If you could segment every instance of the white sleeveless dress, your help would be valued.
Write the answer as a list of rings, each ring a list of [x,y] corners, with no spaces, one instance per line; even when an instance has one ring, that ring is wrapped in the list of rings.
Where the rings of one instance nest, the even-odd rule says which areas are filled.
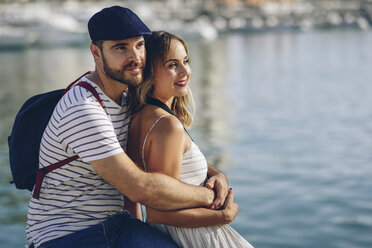
[[[221,225],[192,228],[187,228],[168,225],[155,223],[148,223],[167,235],[171,236],[174,241],[181,247],[186,248],[253,248],[253,246],[241,236],[231,227],[228,225]],[[184,153],[181,171],[179,180],[185,183],[195,185],[203,185],[207,177],[207,163],[205,158],[196,144],[191,141],[191,147]],[[149,134],[158,121],[167,115],[158,118],[149,130],[145,138],[142,150],[142,156],[143,164],[146,170],[144,155],[144,148]]]

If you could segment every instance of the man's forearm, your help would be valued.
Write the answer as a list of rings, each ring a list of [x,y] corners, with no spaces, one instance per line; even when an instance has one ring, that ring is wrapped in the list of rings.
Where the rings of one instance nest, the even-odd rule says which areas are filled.
[[[209,178],[213,176],[221,175],[221,176],[225,177],[226,181],[227,180],[224,174],[220,171],[209,164],[208,165],[208,171],[207,173]]]
[[[138,202],[153,208],[161,210],[176,210],[185,208],[202,207],[210,207],[214,198],[214,191],[207,188],[185,184],[171,177],[158,173],[150,173],[140,170],[129,158],[126,154],[122,153],[104,159],[93,161],[91,163],[95,171],[105,180],[127,197],[134,202]]]
[[[142,191],[145,192],[142,196],[138,201],[143,204],[150,207],[161,210],[174,210],[187,208],[200,207],[209,207],[213,201],[214,197],[214,192],[211,190],[204,187],[189,185],[181,182],[175,179],[160,173],[146,173],[145,187],[146,189]]]

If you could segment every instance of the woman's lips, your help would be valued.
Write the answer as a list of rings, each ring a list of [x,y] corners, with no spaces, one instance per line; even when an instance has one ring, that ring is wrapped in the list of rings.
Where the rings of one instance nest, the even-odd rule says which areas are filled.
[[[177,86],[184,87],[187,85],[187,81],[185,80],[181,80],[183,81],[179,81],[175,83]]]

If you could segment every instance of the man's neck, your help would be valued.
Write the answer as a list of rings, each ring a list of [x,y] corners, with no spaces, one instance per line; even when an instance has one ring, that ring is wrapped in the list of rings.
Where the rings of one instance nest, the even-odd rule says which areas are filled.
[[[119,105],[120,105],[121,101],[121,97],[123,93],[127,88],[127,85],[122,84],[111,79],[107,77],[102,73],[101,73],[96,70],[91,73],[91,74],[87,75],[87,78],[96,84],[105,94]]]

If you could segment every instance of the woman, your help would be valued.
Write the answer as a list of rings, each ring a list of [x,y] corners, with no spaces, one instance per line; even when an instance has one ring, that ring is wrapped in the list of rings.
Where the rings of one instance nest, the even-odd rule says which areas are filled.
[[[137,164],[142,166],[145,171],[160,172],[178,179],[188,184],[203,185],[207,175],[207,162],[197,146],[184,129],[192,123],[192,117],[186,106],[191,98],[191,93],[188,86],[191,73],[189,63],[188,50],[185,42],[181,38],[166,32],[155,32],[146,40],[147,62],[146,80],[137,89],[137,98],[136,110],[129,127],[128,154]],[[203,208],[189,209],[174,211],[160,211],[147,207],[147,221],[152,225],[170,236],[182,247],[253,247],[227,224],[232,221],[237,212],[237,206],[233,201],[233,195],[230,188],[223,210],[212,210]],[[140,217],[138,205],[131,210],[135,216]],[[235,211],[233,217],[224,215]]]

